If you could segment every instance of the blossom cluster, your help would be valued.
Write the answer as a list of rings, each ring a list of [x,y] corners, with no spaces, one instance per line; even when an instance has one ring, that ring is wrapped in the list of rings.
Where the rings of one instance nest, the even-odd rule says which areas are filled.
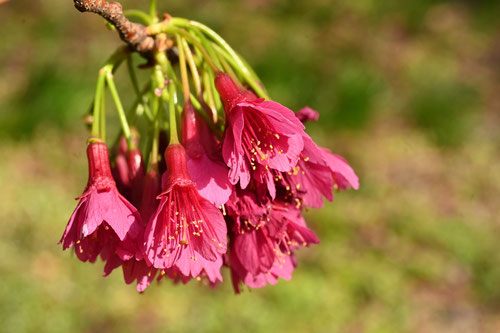
[[[308,207],[321,208],[325,199],[332,201],[334,191],[359,187],[358,178],[345,159],[317,145],[305,131],[304,122],[318,120],[318,113],[307,107],[295,113],[281,104],[262,97],[257,85],[243,85],[231,71],[213,70],[213,95],[219,99],[221,114],[202,99],[195,108],[189,90],[185,67],[181,69],[184,97],[180,113],[177,107],[179,100],[173,96],[177,87],[172,73],[162,70],[160,59],[152,80],[153,121],[145,131],[151,140],[142,145],[137,135],[132,135],[125,117],[121,117],[124,134],[109,151],[103,136],[103,111],[97,112],[100,103],[95,101],[94,114],[93,134],[88,143],[87,151],[89,174],[87,185],[60,241],[64,249],[73,248],[76,255],[82,262],[95,262],[99,256],[105,262],[104,277],[116,269],[122,269],[126,284],[135,282],[140,293],[154,281],[168,278],[185,284],[192,279],[201,280],[214,287],[222,280],[221,267],[229,268],[234,290],[240,292],[242,285],[257,288],[276,283],[279,277],[289,281],[297,264],[296,252],[299,248],[319,243],[318,237],[306,224],[303,213]],[[166,128],[161,105],[162,100],[169,102],[169,122]],[[106,81],[110,89],[114,87],[110,67],[105,67]],[[177,38],[177,46],[181,52],[189,52],[188,44]],[[180,53],[179,60],[182,64],[188,54]],[[163,158],[158,157],[157,151],[163,151]],[[166,143],[167,132],[171,141]],[[98,100],[102,94],[96,94]]]
[[[317,146],[304,129],[303,121],[317,118],[317,113],[309,108],[302,109],[297,114],[276,102],[259,99],[249,91],[240,90],[227,74],[219,73],[215,83],[224,105],[227,125],[224,140],[219,140],[204,123],[189,104],[184,110],[182,120],[182,144],[170,144],[165,151],[165,172],[161,178],[158,170],[153,169],[145,174],[141,151],[123,149],[116,155],[114,173],[110,166],[108,150],[104,142],[96,140],[90,142],[87,149],[89,172],[88,183],[61,239],[64,249],[73,246],[80,261],[94,262],[99,255],[105,262],[105,276],[121,265],[127,284],[137,280],[137,291],[143,291],[156,277],[159,281],[165,276],[185,283],[191,279],[205,278],[212,286],[222,281],[221,266],[230,267],[234,289],[239,292],[241,282],[250,287],[259,287],[276,283],[278,278],[290,279],[296,264],[295,249],[320,242],[301,215],[305,207],[321,208],[324,198],[332,201],[334,189],[358,188],[358,178],[343,158]]]

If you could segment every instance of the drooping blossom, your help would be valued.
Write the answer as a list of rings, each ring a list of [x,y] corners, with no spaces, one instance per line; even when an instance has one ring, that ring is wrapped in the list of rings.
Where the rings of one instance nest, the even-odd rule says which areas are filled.
[[[201,196],[205,198],[218,207],[226,203],[232,192],[232,185],[229,181],[228,176],[228,167],[224,164],[221,154],[221,144],[209,127],[200,117],[195,110],[192,104],[188,101],[184,106],[182,116],[182,143],[186,150],[187,154],[187,165],[190,177],[194,182]]]
[[[274,181],[281,196],[289,200],[294,201],[298,206],[302,205],[315,208],[321,208],[323,205],[323,197],[332,202],[334,189],[347,189],[351,187],[355,189],[359,189],[359,181],[357,176],[347,162],[341,156],[333,154],[328,149],[317,146],[307,133],[303,133],[304,148],[299,157],[297,165],[290,172],[274,173]],[[296,115],[304,121],[318,120],[319,113],[307,107],[300,110]]]
[[[321,153],[318,152],[318,147],[313,147],[310,143],[308,146],[305,141],[303,155],[304,153],[308,156],[305,158],[311,158],[311,156],[319,156],[325,165],[326,164],[330,170],[332,172],[335,186],[341,189],[347,189],[351,187],[355,189],[359,189],[359,181],[358,177],[352,168],[342,156],[334,154],[327,148],[319,147]],[[303,123],[313,121],[317,121],[319,118],[319,112],[311,108],[306,106],[296,113],[297,118]],[[308,139],[303,140],[313,142],[307,134],[306,135]],[[310,147],[308,150],[306,146]]]
[[[137,239],[142,236],[143,231],[141,219],[137,209],[124,198],[118,191],[111,174],[107,147],[103,142],[93,141],[88,145],[87,152],[89,171],[88,183],[83,194],[79,197],[80,201],[71,217],[60,242],[64,249],[74,246],[76,254],[80,260],[94,262],[100,253],[103,260],[107,260],[116,254],[122,260],[127,260],[131,258],[138,252]]]
[[[223,102],[226,115],[226,131],[223,146],[223,158],[230,169],[229,179],[233,185],[238,183],[242,189],[246,188],[250,182],[253,172],[260,168],[259,172],[264,174],[258,178],[272,178],[272,170],[283,172],[289,172],[296,164],[304,145],[302,137],[305,128],[292,111],[276,102],[256,98],[252,93],[240,90],[226,73],[219,73],[216,78],[215,85]]]
[[[142,252],[139,253],[125,261],[116,254],[107,260],[104,270],[104,276],[109,275],[115,268],[122,267],[125,283],[130,284],[136,281],[137,284],[136,291],[143,292],[155,278],[158,270],[148,263],[144,258]],[[142,200],[139,209],[144,226],[144,221],[148,221],[157,209],[158,203],[157,197],[161,192],[160,179],[157,163],[151,165],[150,169],[144,178],[142,189]],[[140,239],[143,239],[142,234]]]
[[[285,197],[290,198],[298,204],[310,207],[319,208],[323,207],[323,197],[332,202],[333,198],[333,190],[334,184],[332,174],[326,162],[322,151],[313,141],[309,136],[304,135],[304,149],[301,154],[296,167],[290,172],[277,175],[275,180],[281,185],[281,190],[285,193]]]
[[[227,232],[226,225],[221,212],[211,203],[200,195],[188,174],[185,148],[178,144],[169,145],[165,152],[165,159],[167,166],[166,180],[162,192],[158,197],[160,201],[159,206],[146,227],[144,252],[146,261],[157,269],[166,269],[176,266],[182,273],[198,271],[200,263],[206,272],[216,269],[218,259],[226,252],[227,244]]]
[[[236,292],[240,291],[239,287],[241,282],[250,287],[255,288],[263,287],[267,284],[276,284],[278,277],[289,280],[296,265],[294,251],[300,247],[320,243],[314,232],[309,229],[301,215],[301,210],[294,205],[286,202],[278,202],[274,201],[271,205],[270,211],[266,218],[256,226],[249,223],[242,224],[234,222],[231,237],[231,242],[229,258],[233,283]]]

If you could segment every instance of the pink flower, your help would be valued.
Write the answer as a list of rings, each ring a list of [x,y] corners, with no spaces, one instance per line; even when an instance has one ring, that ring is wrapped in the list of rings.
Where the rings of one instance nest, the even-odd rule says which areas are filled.
[[[129,150],[128,147],[127,141],[123,135],[120,139],[114,159],[114,165],[112,169],[113,178],[116,180],[118,191],[135,205],[140,204],[141,199],[140,195],[142,192],[142,184],[145,172],[143,160],[141,151],[139,149],[135,148]],[[137,137],[133,137],[133,141],[137,147],[138,141]]]
[[[142,154],[140,150],[136,148],[127,151],[128,176],[130,180],[131,191],[131,195],[130,200],[136,205],[140,205],[142,198],[142,189],[145,171]]]
[[[225,206],[227,212],[227,216],[234,220],[233,227],[235,233],[240,233],[242,228],[249,225],[253,228],[256,228],[265,223],[271,208],[271,202],[267,196],[259,196],[256,192],[256,187],[252,182],[247,188],[243,190],[239,188],[235,189]]]
[[[76,254],[80,260],[94,262],[100,253],[105,261],[115,254],[123,260],[127,260],[134,256],[137,251],[136,239],[142,235],[141,218],[136,208],[125,199],[118,191],[111,175],[107,146],[102,142],[93,142],[88,145],[87,152],[89,168],[89,177],[87,186],[83,194],[79,197],[80,201],[72,216],[60,241],[64,250],[74,245]]]
[[[303,133],[304,148],[300,155],[297,165],[291,171],[287,172],[275,173],[274,178],[279,196],[289,201],[293,201],[297,204],[316,208],[321,208],[323,205],[323,197],[330,201],[333,201],[333,189],[338,189],[359,188],[359,180],[353,170],[346,161],[342,157],[333,154],[326,148],[318,147],[310,137]],[[305,121],[317,119],[319,115],[316,111],[306,107],[297,113],[297,117],[301,117]],[[272,188],[270,179],[265,179],[268,185],[268,188]]]
[[[303,123],[309,122],[312,121],[317,121],[319,118],[319,112],[311,108],[306,106],[298,111],[295,116]]]
[[[194,182],[201,196],[205,198],[218,207],[226,203],[232,192],[232,185],[229,181],[228,176],[228,168],[222,160],[220,143],[208,126],[199,116],[190,102],[185,103],[182,115],[182,141],[187,153],[187,165],[190,177]]]
[[[275,179],[278,183],[283,197],[287,200],[294,201],[298,204],[316,208],[321,208],[323,205],[323,197],[330,201],[334,200],[332,192],[334,184],[332,174],[325,161],[322,150],[318,147],[308,135],[304,135],[304,149],[301,154],[296,167],[289,172],[276,175]]]
[[[272,178],[272,170],[283,172],[288,172],[296,165],[304,144],[302,137],[304,127],[291,110],[275,102],[255,98],[251,93],[239,90],[227,74],[219,73],[216,78],[215,84],[223,102],[226,114],[226,132],[222,151],[224,160],[229,167],[229,179],[233,185],[239,182],[242,189],[247,187],[252,177],[252,172],[260,168],[260,178]]]
[[[157,197],[161,192],[161,179],[159,173],[157,164],[153,164],[147,173],[144,178],[143,183],[143,187],[141,192],[142,196],[140,207],[140,213],[143,221],[146,223],[156,211],[159,203]]]
[[[138,292],[143,292],[155,278],[158,270],[147,263],[143,257],[142,252],[135,254],[134,257],[124,260],[116,254],[107,259],[104,271],[104,277],[108,276],[115,268],[122,266],[125,281],[128,285],[135,281],[138,283],[136,288]],[[153,164],[144,178],[144,184],[142,188],[142,199],[140,209],[140,213],[143,221],[148,221],[157,209],[158,203],[157,197],[160,193],[161,189],[160,184],[160,177],[157,170],[157,165]],[[141,238],[143,240],[143,234]]]
[[[207,200],[200,196],[188,174],[185,149],[179,144],[169,145],[165,152],[165,159],[167,166],[166,182],[163,191],[158,197],[160,201],[158,208],[146,227],[144,252],[146,261],[155,268],[164,269],[176,266],[185,272],[192,272],[197,270],[200,263],[207,272],[217,265],[217,260],[226,252],[227,242],[227,232],[226,225],[221,212]]]
[[[267,283],[276,284],[278,276],[289,280],[296,265],[293,251],[302,246],[319,243],[316,235],[307,226],[301,215],[301,210],[294,205],[283,202],[273,202],[269,214],[265,220],[257,226],[246,223],[234,227],[231,236],[231,242],[229,258],[233,283],[236,292],[239,292],[239,285],[241,281],[248,286],[254,288],[264,287]]]

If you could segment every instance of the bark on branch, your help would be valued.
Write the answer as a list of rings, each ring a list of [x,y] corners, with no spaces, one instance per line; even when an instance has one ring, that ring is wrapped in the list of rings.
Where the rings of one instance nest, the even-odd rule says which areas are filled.
[[[141,24],[130,22],[123,13],[122,6],[119,2],[110,2],[103,0],[74,0],[75,7],[81,12],[92,12],[101,16],[114,26],[115,26],[122,40],[127,43],[132,50],[140,53],[149,59],[152,51],[153,51],[155,44],[154,38],[147,35],[145,27]]]

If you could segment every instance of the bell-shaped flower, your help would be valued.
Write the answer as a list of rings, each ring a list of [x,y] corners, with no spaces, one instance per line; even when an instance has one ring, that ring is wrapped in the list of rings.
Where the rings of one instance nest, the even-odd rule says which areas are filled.
[[[223,102],[226,115],[226,130],[222,153],[225,161],[229,168],[229,179],[233,185],[239,183],[242,189],[246,188],[250,182],[253,172],[261,167],[261,172],[265,173],[272,178],[272,171],[289,172],[296,164],[304,145],[302,137],[305,128],[292,111],[276,102],[259,99],[249,92],[240,90],[226,73],[219,73],[215,80],[215,85]]]
[[[141,219],[138,210],[124,198],[118,191],[111,174],[107,146],[102,142],[93,141],[88,146],[87,151],[89,170],[89,177],[87,186],[83,194],[79,197],[80,201],[72,216],[60,241],[65,249],[74,246],[76,254],[80,260],[94,262],[100,253],[105,261],[115,254],[123,260],[128,260],[138,252],[137,239],[142,236],[143,230]]]
[[[184,147],[178,144],[174,144],[167,147],[165,154],[165,159],[167,166],[166,178],[162,193],[158,196],[160,202],[156,211],[149,221],[145,233],[144,252],[146,261],[157,269],[166,269],[175,266],[182,268],[186,272],[192,272],[198,270],[198,265],[202,263],[202,268],[207,271],[212,269],[213,265],[217,265],[217,260],[226,252],[227,244],[227,231],[225,222],[221,212],[211,203],[199,194],[194,183],[189,176],[187,167],[186,154]]]

